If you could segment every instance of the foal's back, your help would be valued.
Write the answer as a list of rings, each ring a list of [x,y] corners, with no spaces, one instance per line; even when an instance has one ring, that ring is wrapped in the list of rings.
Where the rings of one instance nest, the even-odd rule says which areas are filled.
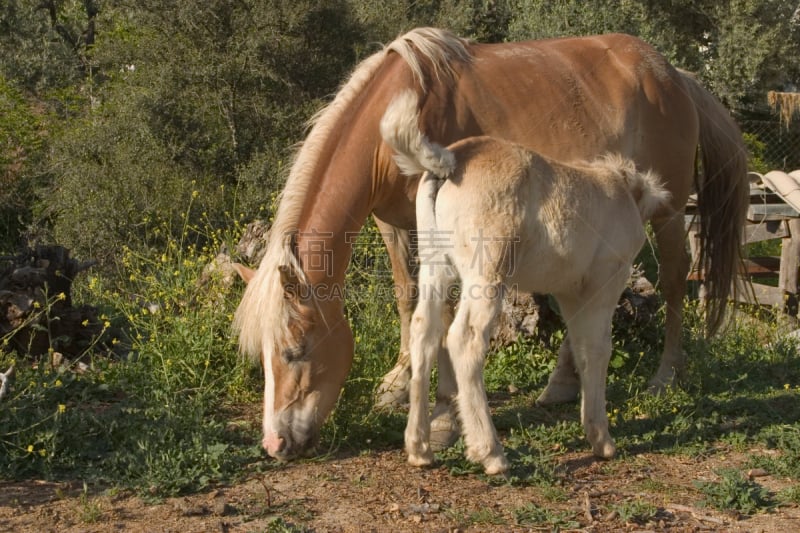
[[[631,263],[645,240],[641,213],[630,191],[622,160],[611,158],[594,162],[569,165],[549,160],[516,144],[490,137],[473,137],[451,145],[457,165],[453,175],[442,184],[436,200],[436,225],[442,236],[450,239],[448,254],[466,285],[471,278],[484,282],[514,284],[522,291],[556,293],[580,291],[587,283],[587,277],[604,279]]]

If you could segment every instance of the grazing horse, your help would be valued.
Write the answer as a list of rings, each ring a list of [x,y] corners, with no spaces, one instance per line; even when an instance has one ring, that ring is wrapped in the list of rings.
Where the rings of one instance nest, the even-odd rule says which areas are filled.
[[[517,144],[487,136],[465,138],[445,148],[430,142],[418,128],[417,95],[407,90],[393,100],[381,121],[382,138],[395,152],[399,168],[408,176],[422,175],[416,199],[419,258],[419,302],[412,317],[410,347],[411,368],[410,408],[405,440],[410,463],[421,467],[433,462],[428,413],[428,397],[432,364],[444,336],[457,383],[440,383],[440,392],[455,394],[469,460],[482,463],[488,475],[503,472],[509,467],[492,422],[483,380],[484,360],[492,327],[500,313],[504,290],[513,285],[519,291],[553,294],[568,327],[566,336],[580,380],[582,424],[596,456],[611,458],[616,450],[609,433],[605,407],[606,372],[612,349],[611,324],[617,301],[629,278],[633,261],[645,240],[644,222],[658,209],[668,208],[669,194],[651,172],[638,173],[632,161],[610,154],[590,163],[565,164],[549,160]],[[443,320],[453,282],[461,279],[459,305],[449,330]]]
[[[514,141],[554,160],[590,160],[612,151],[659,175],[671,196],[671,206],[652,215],[660,255],[660,279],[667,307],[666,337],[660,367],[652,381],[655,386],[668,385],[684,364],[680,343],[682,303],[689,263],[685,248],[683,209],[694,184],[697,188],[710,326],[720,323],[739,253],[741,228],[747,203],[746,158],[740,132],[722,105],[693,79],[673,68],[656,50],[635,37],[617,34],[580,38],[497,44],[474,44],[439,29],[423,28],[410,31],[360,63],[329,105],[315,117],[311,131],[296,154],[272,226],[267,251],[245,291],[234,320],[241,351],[264,362],[263,446],[270,455],[283,460],[308,451],[335,403],[352,363],[355,343],[343,309],[343,283],[352,248],[352,237],[372,213],[386,242],[392,264],[401,323],[401,351],[397,366],[387,376],[381,390],[390,397],[407,386],[409,325],[416,295],[411,233],[415,226],[414,202],[418,180],[401,176],[389,147],[380,139],[379,122],[393,96],[408,88],[419,95],[419,126],[433,142],[445,145],[469,136],[489,135]],[[540,398],[542,403],[574,400],[580,390],[569,342],[563,345],[555,371]],[[453,420],[447,396],[438,396],[436,413],[446,427]],[[440,374],[452,372],[445,353],[439,361]],[[701,145],[702,173],[695,176],[697,145]]]

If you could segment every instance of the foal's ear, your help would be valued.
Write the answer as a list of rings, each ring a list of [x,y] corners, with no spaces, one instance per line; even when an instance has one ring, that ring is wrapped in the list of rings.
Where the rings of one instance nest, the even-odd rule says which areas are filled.
[[[284,297],[288,299],[295,299],[297,298],[300,281],[294,269],[289,265],[280,265],[278,268],[281,282],[284,292]]]
[[[256,272],[255,270],[248,267],[239,263],[234,262],[231,265],[245,283],[248,284],[254,276]]]

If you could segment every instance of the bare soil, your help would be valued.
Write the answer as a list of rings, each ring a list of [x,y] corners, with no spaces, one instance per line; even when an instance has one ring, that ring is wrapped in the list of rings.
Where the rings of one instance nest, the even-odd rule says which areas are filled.
[[[474,475],[453,475],[442,465],[425,470],[408,466],[400,449],[278,466],[233,486],[217,487],[209,492],[151,503],[131,493],[84,493],[83,484],[34,481],[0,484],[0,531],[29,532],[78,532],[149,531],[161,533],[222,532],[308,530],[322,532],[362,532],[550,531],[548,524],[519,525],[515,512],[534,504],[547,510],[552,517],[562,512],[586,531],[671,531],[790,532],[800,530],[800,508],[792,505],[746,517],[702,506],[702,498],[692,481],[716,479],[715,469],[742,466],[746,454],[716,453],[709,457],[690,457],[650,453],[608,461],[594,460],[589,453],[569,453],[559,459],[563,483],[556,492],[545,487],[498,485]],[[636,500],[658,507],[657,516],[646,523],[626,523],[615,508]],[[773,492],[792,485],[790,480],[777,479],[760,472],[752,472],[756,481]],[[769,453],[752,449],[748,453]]]

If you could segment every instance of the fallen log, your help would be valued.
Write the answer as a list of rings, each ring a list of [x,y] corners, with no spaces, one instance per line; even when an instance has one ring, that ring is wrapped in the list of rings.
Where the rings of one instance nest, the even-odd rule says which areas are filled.
[[[40,245],[30,249],[25,249],[17,255],[0,257],[0,349],[8,351],[14,350],[22,357],[38,356],[53,351],[61,352],[66,357],[77,357],[101,335],[103,328],[96,308],[89,306],[72,307],[72,283],[76,276],[94,265],[93,261],[82,262],[70,257],[69,249],[55,245]]]

